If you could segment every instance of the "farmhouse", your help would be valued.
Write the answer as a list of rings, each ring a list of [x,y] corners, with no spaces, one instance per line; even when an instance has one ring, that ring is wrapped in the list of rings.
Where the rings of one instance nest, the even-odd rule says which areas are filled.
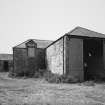
[[[71,31],[67,33],[63,36],[54,42],[49,45],[46,49],[46,59],[47,65],[46,65],[48,70],[50,70],[54,73],[56,73],[62,75],[67,75],[78,78],[80,81],[94,79],[99,78],[105,78],[105,35],[103,34],[98,33],[81,27],[77,27]]]
[[[44,69],[46,68],[45,59],[45,49],[48,45],[52,43],[52,41],[44,40],[30,39],[14,47],[13,48],[13,65],[14,63],[13,72],[12,70],[13,74],[18,75],[22,75],[22,76],[24,75],[31,76],[40,69]]]
[[[11,54],[0,54],[0,72],[7,72],[12,69],[13,65],[13,55]]]

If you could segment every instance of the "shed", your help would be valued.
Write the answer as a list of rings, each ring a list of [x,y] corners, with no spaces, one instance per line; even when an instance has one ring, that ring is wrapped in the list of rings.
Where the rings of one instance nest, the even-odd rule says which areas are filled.
[[[13,55],[11,54],[0,54],[0,72],[8,72],[11,68],[12,70],[13,64]]]
[[[12,73],[16,75],[22,76],[24,75],[29,76],[33,76],[35,73],[36,72],[40,69],[44,69],[46,68],[45,59],[45,49],[48,45],[52,43],[52,41],[44,40],[32,39],[30,39],[14,47],[13,48],[13,69]]]
[[[51,44],[46,48],[46,55],[47,69],[51,71],[60,75],[68,75],[79,79],[79,81],[89,80],[94,79],[99,79],[104,78],[105,80],[105,35],[97,32],[92,31],[88,29],[80,27],[77,27],[71,31],[67,33],[63,36]]]

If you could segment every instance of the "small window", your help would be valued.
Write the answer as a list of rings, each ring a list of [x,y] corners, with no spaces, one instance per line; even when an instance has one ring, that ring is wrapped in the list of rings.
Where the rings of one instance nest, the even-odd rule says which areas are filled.
[[[29,40],[26,44],[27,49],[27,53],[28,57],[35,57],[36,54],[34,53],[37,51],[35,51],[37,47],[37,45],[33,40]]]
[[[35,48],[33,47],[29,47],[28,50],[28,56],[31,57],[35,57]]]

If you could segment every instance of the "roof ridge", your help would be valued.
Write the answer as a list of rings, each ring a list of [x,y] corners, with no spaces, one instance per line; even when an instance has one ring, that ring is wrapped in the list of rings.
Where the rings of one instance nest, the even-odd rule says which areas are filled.
[[[45,41],[51,41],[53,40],[48,40],[36,39],[32,39],[30,40],[34,40]]]
[[[100,33],[92,30],[90,29],[89,29],[82,27],[78,26],[76,27],[72,30],[65,34],[71,35],[75,35],[72,33],[75,33],[76,30],[80,31],[82,33],[80,36],[84,36],[82,34],[83,34],[90,37],[96,37],[105,38],[105,34]],[[91,34],[90,35],[90,33],[91,33]],[[78,35],[78,34],[77,33],[77,35]],[[94,35],[91,35],[92,34]]]
[[[39,41],[40,42],[41,41],[42,42],[46,41],[46,43],[49,42],[54,42],[51,40],[47,40],[35,39],[29,39],[13,47],[14,48],[19,46],[25,43],[26,43],[31,40],[35,41]]]
[[[105,34],[98,32],[94,31],[90,29],[79,26],[78,26],[74,29],[80,29],[78,28],[82,29],[86,29],[85,30],[93,32],[99,34],[105,35]]]

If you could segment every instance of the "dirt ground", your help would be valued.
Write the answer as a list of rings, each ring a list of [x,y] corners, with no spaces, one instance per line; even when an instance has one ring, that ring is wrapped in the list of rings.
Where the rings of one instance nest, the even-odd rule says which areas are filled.
[[[8,77],[8,73],[0,73],[0,105],[105,105],[105,84],[95,84],[95,86],[86,86],[82,84],[52,84],[48,83],[45,81],[41,79],[21,79],[23,78],[19,79],[13,79]]]

